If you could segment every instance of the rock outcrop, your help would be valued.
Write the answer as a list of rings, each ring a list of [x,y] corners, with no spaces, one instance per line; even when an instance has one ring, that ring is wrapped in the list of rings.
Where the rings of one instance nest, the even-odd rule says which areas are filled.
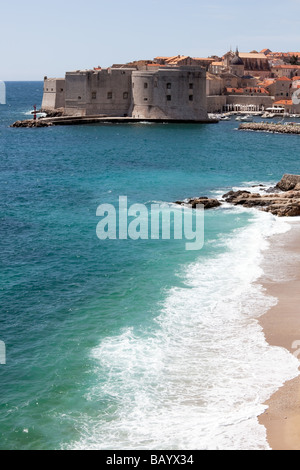
[[[237,206],[241,205],[248,208],[258,208],[263,211],[270,212],[275,215],[281,217],[290,216],[288,217],[300,216],[300,191],[291,190],[283,193],[269,194],[260,194],[256,193],[252,194],[246,191],[239,191],[235,192],[231,191],[223,196],[223,199],[227,202]]]
[[[27,128],[46,127],[48,127],[52,125],[53,124],[42,119],[37,119],[36,121],[32,119],[30,120],[16,121],[15,123],[11,125],[11,127],[20,128],[20,127]]]
[[[197,204],[202,204],[205,209],[217,208],[225,202],[237,206],[241,205],[241,206],[249,208],[257,208],[263,211],[269,212],[279,217],[293,217],[300,216],[300,175],[295,175],[285,174],[279,183],[273,188],[269,189],[265,188],[265,191],[261,193],[253,193],[247,190],[231,191],[223,195],[221,200],[206,197],[192,198],[185,201],[176,201],[177,204],[184,205],[188,204],[193,208],[197,208]]]
[[[276,186],[279,190],[284,191],[296,190],[300,190],[300,175],[297,175],[285,174],[281,180]]]

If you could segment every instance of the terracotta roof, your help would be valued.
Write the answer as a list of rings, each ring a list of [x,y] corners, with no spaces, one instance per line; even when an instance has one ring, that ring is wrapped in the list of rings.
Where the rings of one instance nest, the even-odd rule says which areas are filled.
[[[193,58],[193,60],[205,61],[209,61],[212,62],[215,60],[212,58],[200,58],[196,57],[198,58]]]
[[[292,78],[293,81],[300,80],[300,76],[296,76]]]
[[[261,83],[265,86],[269,86],[275,83],[275,80],[271,79],[270,80],[266,80],[263,82]]]
[[[267,59],[265,55],[266,54],[260,53],[239,53],[239,56],[243,59],[250,59],[252,58],[257,59],[261,59],[265,60]]]
[[[244,92],[243,88],[226,88],[226,92],[229,93],[238,93],[243,94]]]
[[[285,77],[281,77],[276,80],[279,81],[289,81],[290,83],[291,79],[288,79],[290,78],[283,76]]]
[[[212,64],[210,65],[215,66],[223,66],[224,65],[223,62],[212,62]]]
[[[292,100],[279,100],[281,101],[277,101],[273,104],[277,104],[278,106],[278,104],[287,105],[291,105],[293,104]]]
[[[281,69],[300,69],[300,65],[295,65],[288,64],[284,65],[276,65],[272,66],[272,68]]]

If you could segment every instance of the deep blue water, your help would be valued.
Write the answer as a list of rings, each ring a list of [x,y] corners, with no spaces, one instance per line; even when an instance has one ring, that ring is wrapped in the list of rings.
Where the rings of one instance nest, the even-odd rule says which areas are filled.
[[[155,380],[153,376],[148,384],[146,371],[138,372],[141,363],[153,354],[152,339],[157,344],[159,331],[166,345],[174,334],[160,318],[174,289],[193,290],[186,282],[186,267],[216,261],[229,250],[226,242],[255,222],[254,212],[219,209],[205,214],[205,246],[201,252],[189,252],[184,249],[184,241],[99,240],[96,235],[96,208],[103,203],[117,204],[119,196],[128,196],[128,203],[171,202],[193,196],[222,194],[233,187],[262,183],[271,184],[279,180],[285,172],[299,173],[299,137],[238,132],[236,121],[208,125],[97,125],[35,129],[13,129],[8,126],[17,119],[26,119],[34,104],[41,105],[43,84],[39,82],[8,82],[7,87],[7,106],[0,106],[0,179],[1,291],[0,338],[7,346],[7,364],[0,367],[0,449],[48,449],[86,447],[158,446],[147,433],[147,410],[141,411],[135,393],[139,385],[146,402],[149,398]],[[144,445],[131,438],[122,414],[126,408],[139,421],[143,415]],[[188,435],[181,441],[175,436],[161,446],[183,448],[188,440]],[[159,386],[167,394],[169,380],[161,371]],[[128,376],[126,386],[120,368]],[[198,326],[189,319],[193,332]],[[159,356],[167,351],[160,345]],[[161,420],[165,420],[163,400]],[[138,375],[131,376],[131,370],[136,370]],[[121,429],[119,438],[116,429]],[[197,347],[201,349],[201,338]]]

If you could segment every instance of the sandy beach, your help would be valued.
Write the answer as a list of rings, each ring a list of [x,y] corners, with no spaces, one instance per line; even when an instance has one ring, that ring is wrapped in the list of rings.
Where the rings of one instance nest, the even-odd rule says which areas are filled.
[[[260,323],[263,328],[268,344],[285,348],[300,359],[300,222],[298,218],[287,222],[292,225],[292,229],[287,233],[274,236],[270,241],[270,247],[266,252],[263,267],[265,273],[261,281],[268,294],[278,299],[277,305],[269,310],[264,316],[260,318]],[[300,450],[300,376],[288,382],[271,397],[266,404],[269,408],[259,418],[259,422],[266,427],[268,442],[272,450]]]

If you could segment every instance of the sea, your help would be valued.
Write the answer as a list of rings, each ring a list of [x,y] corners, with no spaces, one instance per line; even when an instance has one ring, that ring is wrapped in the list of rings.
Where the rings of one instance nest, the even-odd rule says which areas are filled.
[[[96,232],[99,219],[97,208],[102,204],[110,204],[118,210],[119,196],[126,196],[129,204],[144,204],[149,210],[154,203],[172,205],[175,201],[200,196],[221,198],[223,194],[233,189],[246,188],[251,191],[261,191],[279,181],[284,173],[299,173],[298,136],[237,131],[238,123],[233,119],[215,124],[112,124],[67,126],[29,129],[9,127],[15,120],[30,118],[33,105],[41,106],[43,82],[6,82],[7,104],[0,106],[0,264],[0,339],[6,346],[6,365],[0,365],[0,449],[5,450],[86,449],[105,450],[269,450],[266,431],[256,418],[266,409],[265,402],[284,382],[298,375],[299,361],[285,349],[269,346],[257,319],[278,301],[267,295],[259,281],[263,273],[262,264],[273,234],[285,233],[291,229],[290,222],[260,211],[226,205],[204,212],[204,247],[200,250],[186,250],[185,239],[99,239]]]

